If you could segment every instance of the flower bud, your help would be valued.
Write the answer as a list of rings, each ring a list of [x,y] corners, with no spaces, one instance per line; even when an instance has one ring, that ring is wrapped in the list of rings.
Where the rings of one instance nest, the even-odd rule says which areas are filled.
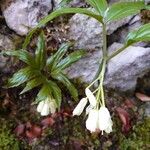
[[[91,91],[87,88],[85,89],[85,93],[87,97],[89,100],[91,106],[95,107],[97,102],[95,97]]]
[[[81,114],[83,111],[88,101],[86,98],[82,98],[76,107],[73,112],[73,116],[77,115],[77,116],[81,115]]]

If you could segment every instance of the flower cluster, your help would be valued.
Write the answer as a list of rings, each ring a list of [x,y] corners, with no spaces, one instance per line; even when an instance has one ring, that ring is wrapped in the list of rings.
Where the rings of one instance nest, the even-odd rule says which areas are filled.
[[[86,108],[86,113],[88,116],[88,117],[86,121],[86,128],[91,132],[96,132],[97,130],[101,130],[103,135],[103,131],[106,131],[104,132],[108,133],[112,132],[112,125],[113,125],[110,114],[108,110],[105,106],[102,105],[99,110],[97,106],[97,101],[95,97],[91,91],[90,91],[87,87],[85,91],[87,98],[85,98],[81,99],[77,106],[76,107],[73,112],[73,116],[76,115],[78,115],[79,116],[83,111],[89,100],[90,105]]]
[[[41,116],[46,116],[51,113],[52,113],[52,114],[56,112],[56,105],[53,99],[52,101],[50,98],[47,98],[46,100],[39,102],[38,106],[37,107],[37,111],[40,112]]]

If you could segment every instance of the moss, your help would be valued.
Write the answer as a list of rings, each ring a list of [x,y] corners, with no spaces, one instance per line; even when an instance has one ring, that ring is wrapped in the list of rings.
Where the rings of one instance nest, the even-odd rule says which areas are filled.
[[[0,132],[0,149],[3,150],[20,150],[20,144],[19,142],[11,132],[11,131],[6,122],[2,122],[4,123],[1,123]]]
[[[133,127],[133,130],[131,134],[127,137],[123,136],[125,135],[120,135],[120,149],[123,150],[146,150],[150,148],[150,135],[149,137],[150,129],[150,118],[146,118],[145,120],[144,118],[144,121],[137,124]]]

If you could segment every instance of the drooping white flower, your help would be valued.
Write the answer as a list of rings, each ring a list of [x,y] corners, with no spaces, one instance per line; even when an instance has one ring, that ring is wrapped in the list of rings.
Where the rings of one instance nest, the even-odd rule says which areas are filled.
[[[99,113],[99,118],[98,125],[99,123],[99,128],[102,132],[102,135],[104,130],[107,134],[108,133],[112,132],[112,126],[113,124],[111,118],[110,113],[106,107],[102,106],[101,108],[100,106]]]
[[[52,114],[56,112],[56,105],[54,101],[52,101],[49,103],[50,111]]]
[[[96,99],[94,95],[90,90],[91,89],[87,88],[85,89],[85,93],[87,97],[89,100],[91,106],[94,107],[95,107],[97,103]]]
[[[40,102],[39,103],[37,107],[37,111],[41,113],[41,116],[46,116],[50,113],[55,113],[56,111],[56,107],[55,103],[52,99],[48,98],[47,99]]]
[[[90,105],[86,108],[86,115],[88,115],[91,109],[92,111],[93,107]]]
[[[50,112],[50,103],[48,99],[46,99],[42,110],[41,112],[41,116],[47,116]]]
[[[44,105],[44,101],[43,101],[39,102],[39,103],[37,107],[37,111],[40,112],[42,111]]]
[[[75,108],[73,112],[73,116],[77,115],[77,116],[81,115],[81,114],[83,111],[88,101],[87,98],[82,98],[78,104]]]
[[[90,132],[96,132],[96,131],[98,128],[98,123],[99,115],[99,111],[95,109],[91,109],[93,110],[90,110],[88,117],[88,119],[86,121],[86,127],[89,131],[90,129]]]

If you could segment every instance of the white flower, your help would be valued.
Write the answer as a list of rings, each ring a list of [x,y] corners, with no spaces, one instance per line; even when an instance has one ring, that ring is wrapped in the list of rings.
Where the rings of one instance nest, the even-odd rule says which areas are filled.
[[[82,98],[76,107],[73,112],[73,116],[77,115],[77,116],[81,115],[81,114],[83,111],[88,101],[87,98]]]
[[[101,108],[100,106],[99,115],[99,122],[98,120],[99,124],[99,128],[102,132],[102,135],[104,130],[107,134],[108,133],[112,132],[112,125],[113,125],[110,114],[107,108],[103,106]]]
[[[56,112],[56,107],[55,102],[48,98],[47,99],[40,102],[39,103],[37,107],[37,111],[41,113],[41,116],[47,116],[51,111],[52,114]]]
[[[89,105],[86,109],[86,115],[88,115],[91,109],[92,110],[93,109],[91,105]]]
[[[91,91],[87,88],[85,89],[85,93],[87,97],[89,100],[91,106],[95,107],[97,102],[95,97]]]
[[[37,107],[37,111],[40,112],[42,111],[43,107],[45,102],[43,101],[39,102],[39,103]]]
[[[89,131],[90,129],[90,132],[96,132],[96,131],[98,128],[98,123],[99,115],[99,111],[95,109],[91,109],[93,110],[90,110],[88,117],[88,119],[86,121],[86,127]]]
[[[50,112],[50,108],[49,104],[50,104],[48,99],[46,100],[45,101],[45,102],[41,112],[41,116],[47,116]]]

